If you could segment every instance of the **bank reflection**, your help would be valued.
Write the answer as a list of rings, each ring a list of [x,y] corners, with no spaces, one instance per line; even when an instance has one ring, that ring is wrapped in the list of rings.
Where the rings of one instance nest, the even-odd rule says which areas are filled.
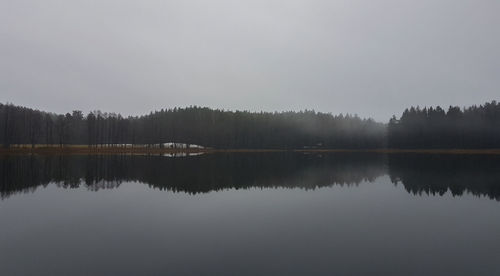
[[[84,185],[92,190],[118,187],[123,181],[138,181],[158,189],[195,194],[226,189],[267,188],[300,188],[307,189],[335,185],[355,185],[363,181],[371,181],[385,173],[385,157],[377,154],[363,155],[357,154],[313,155],[286,153],[243,153],[241,154],[212,154],[179,158],[166,158],[162,156],[143,156],[111,155],[95,156],[12,156],[0,158],[0,192],[2,199],[18,192],[30,192],[40,186],[45,186],[52,182],[61,187],[74,188]]]
[[[52,182],[62,188],[75,188],[84,186],[94,191],[119,187],[122,182],[137,181],[157,189],[194,194],[229,189],[270,188],[300,188],[305,190],[336,185],[357,185],[363,181],[372,182],[379,176],[389,174],[391,181],[397,185],[403,185],[407,192],[416,195],[426,194],[435,195],[442,195],[449,191],[456,197],[468,193],[493,199],[500,200],[500,160],[499,156],[463,155],[392,154],[391,155],[354,153],[318,154],[284,153],[242,153],[240,154],[211,154],[178,158],[168,158],[161,156],[99,155],[81,156],[62,155],[58,156],[40,156],[32,155],[0,157],[0,195],[2,199],[17,193],[31,192]]]
[[[483,196],[500,201],[500,157],[496,155],[455,155],[451,154],[445,155],[421,154],[394,154],[388,156],[388,162],[389,174],[393,183],[403,185],[406,190],[410,193],[416,195],[426,194],[431,195],[443,195],[448,192],[455,196],[460,196],[465,193],[469,193],[478,196]]]

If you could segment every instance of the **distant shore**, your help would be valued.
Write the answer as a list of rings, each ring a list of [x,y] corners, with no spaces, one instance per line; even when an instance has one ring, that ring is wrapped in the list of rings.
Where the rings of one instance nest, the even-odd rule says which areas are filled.
[[[0,148],[0,155],[17,154],[142,154],[158,155],[167,154],[189,154],[212,153],[246,153],[269,152],[292,152],[315,153],[375,153],[396,154],[407,153],[430,154],[487,154],[500,155],[500,149],[223,149],[201,148],[169,148],[147,147],[142,146],[134,147],[89,147],[85,145],[67,145],[62,147],[58,146],[16,146],[8,148]]]

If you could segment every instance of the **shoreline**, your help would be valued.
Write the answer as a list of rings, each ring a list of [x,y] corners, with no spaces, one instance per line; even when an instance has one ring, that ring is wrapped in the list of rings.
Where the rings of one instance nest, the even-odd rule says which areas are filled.
[[[182,148],[174,149],[170,148],[126,147],[99,147],[97,148],[78,145],[61,147],[57,146],[39,146],[34,148],[28,147],[22,147],[0,148],[0,155],[21,154],[112,154],[147,154],[151,155],[170,154],[191,154],[214,153],[254,153],[277,152],[290,152],[313,153],[370,153],[393,154],[477,154],[500,155],[500,149],[215,149],[207,148],[203,149],[197,148],[186,149]]]

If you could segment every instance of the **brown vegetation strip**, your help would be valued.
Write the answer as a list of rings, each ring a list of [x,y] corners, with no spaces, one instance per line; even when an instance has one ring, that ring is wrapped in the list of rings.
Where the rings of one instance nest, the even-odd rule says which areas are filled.
[[[368,149],[364,150],[346,149],[317,149],[315,150],[294,150],[300,152],[323,152],[327,153],[332,152],[351,152],[368,153],[366,152],[377,153],[395,154],[406,153],[431,154],[487,154],[500,155],[500,149]]]
[[[381,153],[392,154],[407,153],[430,154],[489,154],[500,155],[500,149],[368,149],[364,150],[346,149],[296,149],[292,150],[270,149],[195,149],[197,148],[187,149],[157,148],[139,147],[128,148],[120,147],[89,147],[80,145],[62,146],[61,147],[49,146],[42,147],[38,146],[34,148],[28,147],[22,147],[0,148],[0,154],[153,154],[151,155],[160,154],[197,153],[214,153],[218,152],[233,153],[248,153],[271,152],[293,152],[316,153]]]

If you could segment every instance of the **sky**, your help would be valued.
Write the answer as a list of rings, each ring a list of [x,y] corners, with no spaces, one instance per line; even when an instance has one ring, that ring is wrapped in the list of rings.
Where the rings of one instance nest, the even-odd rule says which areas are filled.
[[[209,1],[97,0],[0,0],[0,101],[61,113],[77,110],[89,111],[97,109],[129,115],[145,114],[152,110],[194,105],[233,110],[274,111],[314,109],[323,112],[356,114],[385,122],[394,114],[399,115],[408,106],[451,105],[466,106],[500,99],[500,0],[341,0],[337,1],[297,0],[213,0]]]

